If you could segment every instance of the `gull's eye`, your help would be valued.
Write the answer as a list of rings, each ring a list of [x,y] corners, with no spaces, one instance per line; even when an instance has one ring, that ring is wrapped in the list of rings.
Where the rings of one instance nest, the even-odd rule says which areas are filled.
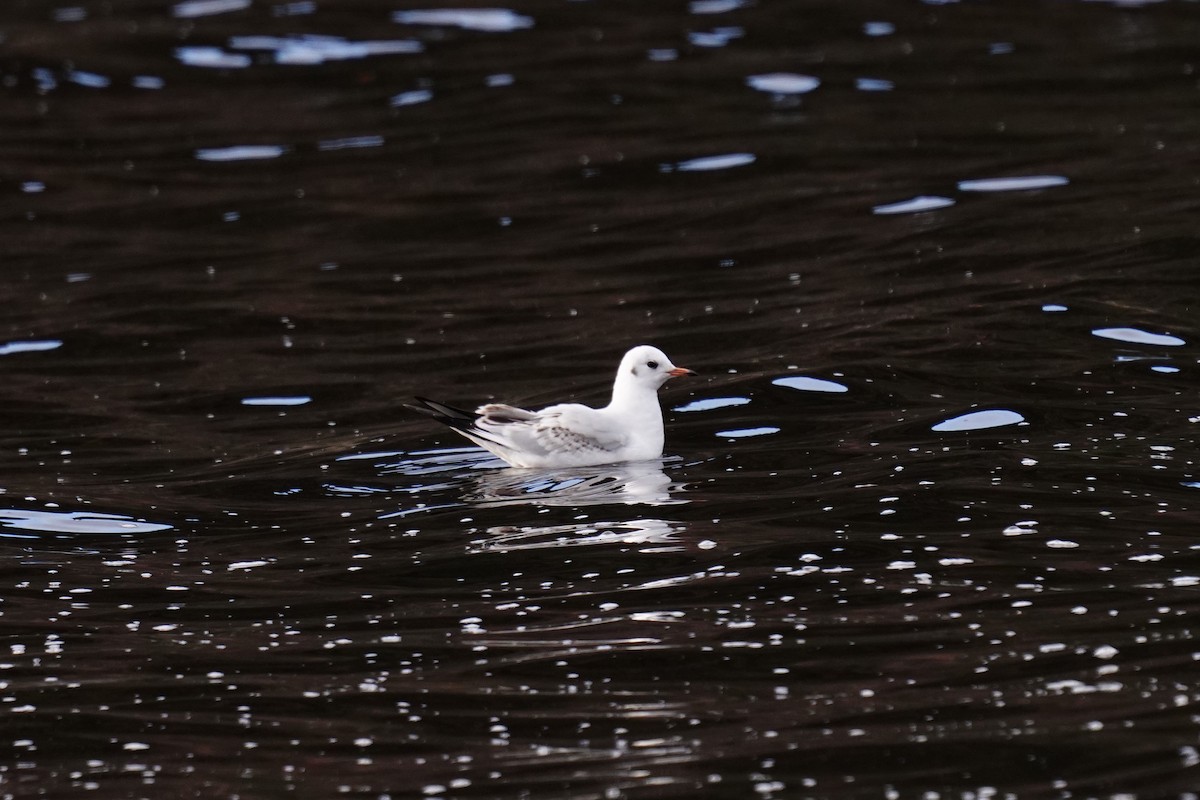
[[[647,361],[647,366],[652,369],[657,369],[659,365],[657,361],[649,361],[648,363]]]

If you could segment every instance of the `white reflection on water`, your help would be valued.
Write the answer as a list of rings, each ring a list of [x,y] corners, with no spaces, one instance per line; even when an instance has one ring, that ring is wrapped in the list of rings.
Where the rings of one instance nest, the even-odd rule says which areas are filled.
[[[778,95],[789,95],[804,94],[812,91],[819,87],[821,81],[815,77],[802,74],[778,72],[774,73],[751,75],[746,78],[747,85],[756,90]]]
[[[842,393],[850,391],[847,386],[833,381],[805,376],[786,376],[772,380],[773,385],[809,392]]]
[[[579,469],[547,471],[521,470],[499,470],[481,474],[473,479],[474,486],[466,491],[466,499],[475,506],[490,507],[513,504],[528,504],[548,506],[572,506],[610,504],[616,503],[656,505],[679,504],[689,501],[672,496],[673,491],[681,491],[683,486],[673,483],[663,470],[661,460]]]
[[[689,4],[689,12],[698,15],[719,14],[728,12],[742,7],[748,4],[746,0],[693,0]]]
[[[894,87],[894,82],[890,80],[884,79],[864,77],[856,78],[855,84],[856,88],[861,91],[891,91]]]
[[[939,432],[968,431],[979,430],[1023,423],[1025,418],[1015,411],[1004,409],[989,409],[964,414],[947,419],[932,426],[932,430]]]
[[[1069,184],[1069,179],[1063,176],[1053,175],[1035,175],[1031,176],[1022,176],[998,178],[963,180],[958,183],[959,191],[978,192],[1025,191],[1063,186]]]
[[[744,397],[718,397],[716,398],[704,398],[691,401],[685,404],[672,408],[677,412],[695,412],[713,410],[728,407],[744,405],[751,402],[750,398]]]
[[[177,59],[184,65],[220,69],[232,69],[249,67],[253,61],[249,55],[228,53],[218,47],[208,46],[185,46],[176,48],[175,53]]]
[[[184,19],[228,13],[249,8],[251,4],[250,0],[188,0],[173,5],[172,12],[174,17]]]
[[[139,521],[127,516],[94,512],[52,511],[42,511],[19,509],[0,509],[0,526],[14,529],[43,532],[63,533],[123,534],[157,532],[172,529],[172,525]]]
[[[500,526],[487,529],[488,538],[472,541],[468,549],[470,553],[499,552],[553,548],[618,544],[639,545],[642,552],[660,552],[682,548],[674,539],[675,534],[684,530],[684,525],[676,521],[648,518],[641,518],[618,522],[595,522],[546,526]]]
[[[0,356],[8,355],[17,353],[38,352],[57,349],[63,345],[62,340],[30,340],[26,341],[16,341],[0,344]]]
[[[509,9],[497,8],[458,9],[447,9],[430,9],[393,12],[393,21],[401,24],[452,27],[485,32],[510,32],[534,26],[534,18],[519,14]]]
[[[689,32],[688,37],[689,43],[697,47],[719,48],[725,46],[731,41],[743,37],[745,32],[742,28],[734,26],[716,28],[709,32]]]
[[[286,152],[286,147],[275,145],[240,145],[227,147],[198,149],[195,153],[197,160],[220,162],[279,158]]]
[[[463,469],[483,469],[503,466],[503,461],[477,447],[453,447],[414,451],[385,451],[358,453],[338,457],[339,462],[364,461],[374,461],[383,474],[421,475]]]
[[[718,431],[715,435],[719,437],[732,438],[742,438],[769,435],[780,432],[781,428],[774,426],[761,426],[759,427]]]
[[[955,201],[949,198],[938,196],[926,196],[922,195],[907,200],[878,205],[873,208],[873,213],[877,215],[889,215],[894,214],[917,213],[940,209],[954,205]]]
[[[661,165],[660,170],[664,172],[676,171],[693,172],[713,171],[727,169],[751,164],[755,162],[756,156],[750,153],[731,153],[718,155],[702,157],[680,162],[673,165],[669,164]]]
[[[398,107],[421,104],[432,100],[433,96],[433,91],[426,89],[416,89],[399,93],[391,98],[390,103],[393,107]]]
[[[230,39],[229,48],[235,50],[262,51],[273,52],[275,62],[279,64],[304,65],[322,64],[327,62],[366,58],[370,56],[417,53],[423,51],[423,45],[415,40],[384,40],[352,41],[336,36],[320,36],[312,34],[288,37],[264,36],[236,36]]]
[[[1129,327],[1122,327],[1118,328],[1097,328],[1092,331],[1093,336],[1135,344],[1141,344],[1163,346],[1180,346],[1187,344],[1185,340],[1179,337],[1163,333],[1156,333]]]

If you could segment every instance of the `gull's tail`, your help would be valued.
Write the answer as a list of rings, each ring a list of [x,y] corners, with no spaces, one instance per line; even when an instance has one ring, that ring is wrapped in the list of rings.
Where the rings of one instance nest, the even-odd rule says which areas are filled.
[[[447,426],[483,447],[507,462],[508,460],[504,453],[510,446],[477,426],[481,415],[418,396],[414,398],[419,405],[405,404],[407,408],[430,417]]]

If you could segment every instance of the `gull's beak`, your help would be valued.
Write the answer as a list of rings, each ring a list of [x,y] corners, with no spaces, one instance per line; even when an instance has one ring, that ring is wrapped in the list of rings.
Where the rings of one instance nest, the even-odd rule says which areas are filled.
[[[673,377],[677,377],[689,375],[696,375],[695,371],[685,368],[677,367],[668,371],[667,374]]]

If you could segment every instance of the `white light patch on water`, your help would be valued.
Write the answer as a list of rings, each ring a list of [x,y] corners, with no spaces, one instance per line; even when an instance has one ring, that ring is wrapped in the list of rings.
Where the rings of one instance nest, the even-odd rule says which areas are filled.
[[[185,2],[177,3],[172,9],[173,16],[177,18],[193,18],[220,14],[243,10],[249,8],[252,0],[189,0]]]
[[[883,91],[891,91],[894,87],[894,82],[890,80],[875,78],[861,77],[856,79],[855,84],[856,88],[860,91],[878,92]]]
[[[154,532],[173,529],[171,525],[138,521],[126,516],[91,512],[53,512],[18,509],[0,509],[0,526],[13,529],[61,533],[121,534]]]
[[[1041,189],[1066,185],[1070,182],[1066,177],[1053,175],[1028,176],[967,180],[958,182],[958,190],[969,192],[992,192],[1021,191]]]
[[[433,97],[433,91],[426,89],[418,89],[399,93],[391,98],[390,103],[393,107],[400,107],[420,104],[430,101]]]
[[[895,32],[895,24],[885,21],[869,21],[863,24],[863,32],[868,36],[876,37],[890,35]]]
[[[673,410],[677,412],[692,412],[705,411],[728,407],[745,405],[751,402],[749,398],[739,397],[722,397],[718,398],[710,398],[695,400],[681,406],[675,407]]]
[[[743,7],[747,4],[745,0],[693,0],[689,4],[689,9],[690,13],[698,15],[708,15],[725,13]]]
[[[285,147],[274,145],[240,145],[228,147],[200,149],[195,152],[195,157],[199,160],[215,162],[274,159],[284,155]]]
[[[747,76],[746,84],[756,90],[774,94],[789,95],[807,94],[820,86],[820,80],[812,76],[801,74],[781,72]]]
[[[229,41],[229,49],[273,52],[275,63],[295,65],[311,65],[334,61],[353,60],[379,55],[420,53],[424,46],[416,40],[385,40],[351,41],[335,36],[306,35],[291,37],[262,36],[234,36]]]
[[[227,571],[248,570],[259,567],[268,565],[270,563],[265,560],[249,560],[245,561],[231,562],[227,567]]]
[[[744,36],[744,29],[732,26],[717,28],[708,32],[695,31],[688,34],[688,42],[696,47],[716,48],[723,47],[733,40]]]
[[[318,141],[318,151],[333,151],[347,149],[378,147],[384,144],[384,137],[376,135],[350,137],[338,139]]]
[[[1044,304],[1041,308],[1042,311],[1051,313],[1064,312],[1069,310],[1067,306],[1058,304]]]
[[[64,343],[60,340],[29,340],[25,341],[18,341],[0,344],[0,356],[30,352],[40,352],[52,350],[60,348]]]
[[[770,426],[764,426],[755,428],[735,429],[717,432],[716,436],[728,438],[743,438],[767,435],[778,433],[781,428]]]
[[[1074,549],[1080,547],[1079,543],[1070,540],[1058,539],[1054,539],[1046,541],[1046,546],[1055,549]]]
[[[1184,339],[1168,334],[1154,333],[1134,328],[1122,327],[1124,328],[1109,328],[1093,329],[1092,334],[1098,337],[1137,344],[1168,346],[1181,346],[1187,343]]]
[[[1006,536],[1015,536],[1033,534],[1037,533],[1038,522],[1034,520],[1024,520],[1015,523],[1005,528],[1001,533]]]
[[[493,8],[480,8],[478,9],[437,9],[401,11],[393,13],[393,21],[401,24],[442,26],[487,32],[509,32],[534,27],[534,19],[507,9]]]
[[[703,157],[677,163],[673,168],[677,171],[691,172],[723,170],[755,163],[756,155],[749,153],[732,153],[727,154]],[[665,171],[670,171],[670,165],[664,165]]]
[[[806,392],[838,393],[844,393],[849,391],[848,387],[837,382],[805,376],[789,376],[775,379],[771,382],[775,385]]]
[[[956,203],[953,199],[940,196],[926,196],[922,195],[906,200],[875,206],[872,210],[875,215],[885,215],[926,212],[951,206]]]
[[[987,429],[1016,424],[1024,422],[1024,417],[1015,411],[1000,409],[991,409],[969,413],[951,418],[932,426],[932,430],[939,432],[955,432]]]
[[[1164,374],[1172,374],[1180,372],[1180,369],[1172,366],[1159,365],[1157,366],[1152,366],[1150,370]]]
[[[111,83],[111,79],[106,76],[94,73],[83,71],[74,70],[68,73],[68,80],[78,85],[91,88],[107,88]]]
[[[241,404],[245,406],[297,406],[306,404],[312,401],[311,396],[263,396],[261,397],[249,397],[241,399]]]
[[[228,53],[218,47],[206,46],[186,46],[176,48],[175,53],[177,59],[184,65],[197,67],[233,69],[250,67],[252,60],[249,55],[243,54]]]
[[[275,14],[280,15],[295,16],[313,14],[316,10],[316,3],[311,0],[296,0],[298,1],[274,6],[272,10]]]

